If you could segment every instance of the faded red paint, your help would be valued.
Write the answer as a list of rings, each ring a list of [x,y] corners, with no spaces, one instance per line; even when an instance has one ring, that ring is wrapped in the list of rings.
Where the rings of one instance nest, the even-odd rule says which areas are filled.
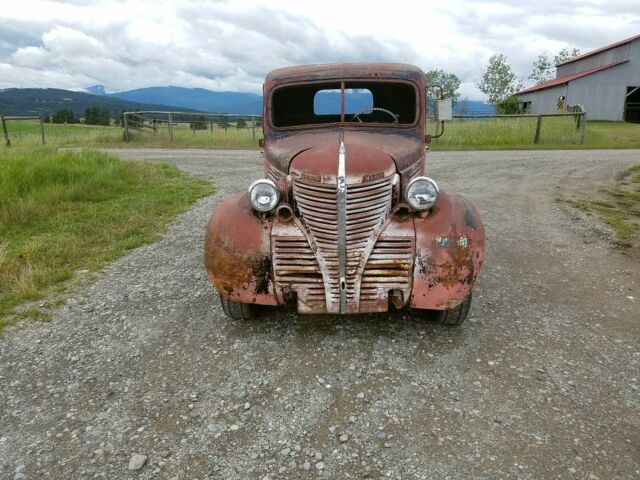
[[[238,193],[227,198],[216,210],[210,219],[205,240],[205,265],[212,283],[222,294],[237,302],[269,305],[277,305],[273,283],[270,249],[270,220],[263,220],[254,214],[249,204],[246,193]]]
[[[387,311],[391,302],[396,308],[448,309],[460,304],[473,289],[482,264],[484,252],[484,231],[478,212],[472,204],[458,195],[442,191],[434,208],[428,213],[414,212],[402,206],[402,189],[412,178],[425,173],[425,97],[424,74],[419,68],[398,64],[344,64],[288,68],[273,72],[267,77],[264,87],[264,143],[265,177],[273,180],[281,191],[281,204],[289,204],[295,216],[282,220],[271,214],[258,214],[252,210],[245,192],[230,197],[219,206],[210,221],[205,244],[205,263],[211,280],[221,294],[239,302],[278,305],[295,299],[299,313],[337,312],[335,292],[337,271],[336,242],[338,148],[341,138],[346,148],[347,220],[346,235],[347,313]],[[415,84],[418,94],[419,119],[414,125],[375,125],[343,123],[273,129],[269,121],[271,92],[281,85],[333,80],[362,80],[381,79]]]
[[[443,310],[457,306],[472,291],[481,268],[484,256],[484,228],[477,210],[470,202],[459,195],[441,191],[436,205],[426,218],[414,218],[416,232],[416,260],[413,276],[413,288],[411,298],[411,307],[417,308]]]

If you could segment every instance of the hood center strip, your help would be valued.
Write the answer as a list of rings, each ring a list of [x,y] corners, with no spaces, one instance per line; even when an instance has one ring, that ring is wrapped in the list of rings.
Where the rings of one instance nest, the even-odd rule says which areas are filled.
[[[338,210],[338,258],[340,305],[340,313],[346,313],[346,305],[347,301],[346,294],[347,285],[346,278],[346,203],[347,199],[346,190],[346,165],[345,167],[346,155],[344,141],[345,140],[341,139],[339,148],[338,161],[337,194]]]

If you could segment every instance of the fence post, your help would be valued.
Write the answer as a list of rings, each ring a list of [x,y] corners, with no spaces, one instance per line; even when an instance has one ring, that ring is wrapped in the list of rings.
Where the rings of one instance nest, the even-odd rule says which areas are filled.
[[[124,132],[124,141],[127,142],[130,140],[129,135],[128,116],[126,111],[124,114],[123,112]]]
[[[42,113],[40,113],[39,118],[40,129],[41,137],[41,144],[44,145],[45,145],[45,138],[44,123],[44,119]]]
[[[6,120],[5,120],[4,116],[0,115],[0,121],[2,124],[2,128],[6,145],[6,146],[10,146],[11,145],[6,124]]]
[[[537,120],[535,135],[534,140],[534,144],[538,144],[540,139],[541,126],[542,122],[542,115],[538,115]]]
[[[213,133],[213,122],[214,121],[210,120],[210,132]]]
[[[586,112],[583,112],[580,116],[580,137],[579,143],[583,145],[585,137],[586,131],[586,120],[587,122],[586,116]]]
[[[256,138],[256,125],[255,116],[252,116],[252,135],[253,141],[255,144]]]
[[[173,132],[172,117],[172,113],[170,112],[168,112],[168,130],[170,143],[173,143]]]

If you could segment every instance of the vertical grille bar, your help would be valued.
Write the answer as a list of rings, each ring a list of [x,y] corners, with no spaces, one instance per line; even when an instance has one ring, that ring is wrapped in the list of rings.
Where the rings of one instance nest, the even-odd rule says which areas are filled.
[[[340,302],[340,313],[346,313],[346,289],[347,285],[346,276],[346,211],[347,201],[346,180],[345,149],[344,142],[341,138],[339,149],[338,164],[338,176],[337,180],[338,188],[338,240],[339,280]]]

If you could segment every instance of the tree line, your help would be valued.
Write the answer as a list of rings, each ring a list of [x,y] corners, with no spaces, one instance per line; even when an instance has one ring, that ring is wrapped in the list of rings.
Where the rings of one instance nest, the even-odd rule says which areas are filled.
[[[523,83],[513,71],[504,54],[496,54],[490,57],[488,64],[482,73],[478,88],[488,96],[488,100],[494,107],[497,113],[510,114],[519,112],[519,99],[514,95],[524,87]],[[551,62],[546,53],[541,53],[532,65],[532,73],[527,77],[536,85],[550,80],[555,77],[555,66],[572,59],[581,54],[578,49],[562,48]]]
[[[90,107],[85,110],[84,123],[88,125],[96,125],[107,126],[111,125],[110,113],[107,108]],[[52,116],[46,115],[43,121],[58,124],[77,124],[81,123],[81,118],[75,116],[73,110],[67,108],[63,108],[56,111]],[[116,119],[115,124],[119,123],[118,119]]]
[[[493,106],[496,113],[501,114],[512,114],[519,113],[519,100],[515,94],[524,87],[524,83],[513,70],[506,56],[502,54],[494,54],[489,59],[488,63],[482,71],[481,78],[477,85],[481,92],[487,95],[489,103]],[[446,72],[440,68],[426,71],[425,76],[426,83],[429,88],[427,94],[428,110],[432,112],[437,92],[433,87],[438,86],[442,87],[445,98],[451,98],[453,107],[457,104],[460,96],[459,89],[461,82],[457,74]],[[555,66],[572,59],[581,54],[578,49],[563,48],[551,60],[546,53],[541,53],[533,63],[531,74],[526,78],[536,85],[555,78]]]

